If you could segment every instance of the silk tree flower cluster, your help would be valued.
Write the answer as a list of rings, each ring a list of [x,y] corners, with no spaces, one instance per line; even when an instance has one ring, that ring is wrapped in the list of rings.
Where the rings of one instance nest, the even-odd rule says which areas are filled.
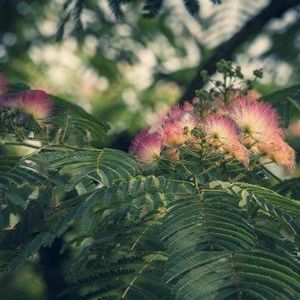
[[[160,117],[158,123],[139,133],[134,139],[130,148],[130,152],[134,154],[143,166],[148,166],[155,165],[162,153],[162,150],[165,148],[169,158],[176,161],[179,157],[178,147],[181,145],[191,143],[196,143],[196,138],[192,133],[192,129],[197,127],[200,120],[191,104],[186,103],[181,107],[178,105],[174,107],[168,112]]]
[[[266,156],[281,166],[287,171],[292,171],[295,167],[295,152],[284,140],[284,132],[280,125],[280,120],[275,109],[270,104],[262,102],[251,96],[239,96],[226,103],[218,98],[212,106],[203,111],[196,105],[197,101],[192,104],[186,103],[182,106],[177,105],[168,112],[159,118],[158,122],[136,135],[131,145],[130,152],[137,157],[141,165],[145,168],[154,167],[161,159],[168,159],[175,162],[180,159],[180,148],[185,147],[195,151],[207,151],[208,148],[211,153],[220,154],[226,157],[230,157],[240,162],[247,168],[252,157],[259,156]]]
[[[19,110],[24,113],[31,116],[35,119],[40,122],[44,121],[51,116],[54,106],[53,102],[51,100],[45,92],[40,90],[27,90],[19,92],[14,93],[10,92],[7,92],[7,82],[2,75],[0,78],[0,107],[15,109]]]

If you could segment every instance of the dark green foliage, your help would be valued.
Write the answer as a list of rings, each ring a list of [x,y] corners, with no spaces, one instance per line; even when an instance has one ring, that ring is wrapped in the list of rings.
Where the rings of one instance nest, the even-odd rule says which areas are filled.
[[[288,127],[290,119],[300,112],[300,85],[295,85],[275,92],[268,95],[261,96],[261,100],[268,102],[270,102],[277,110],[280,114],[283,120],[283,126]]]
[[[144,3],[143,10],[144,12],[144,16],[147,18],[151,18],[156,16],[159,12],[163,5],[164,0],[145,0]]]
[[[167,276],[169,282],[173,282],[176,293],[176,299],[183,299],[183,297],[188,297],[188,299],[291,299],[296,299],[299,295],[299,268],[289,261],[277,255],[261,251],[252,251],[254,252],[242,251],[231,252],[223,251],[211,251],[209,252],[189,252],[181,253],[176,257],[169,259],[170,270]]]
[[[116,19],[122,19],[124,16],[123,12],[121,8],[122,0],[108,0],[110,8]]]
[[[55,102],[55,111],[52,117],[52,121],[55,126],[52,134],[54,135],[60,128],[59,142],[64,142],[73,137],[75,132],[77,131],[79,135],[83,135],[84,138],[95,139],[100,139],[104,137],[109,126],[97,120],[92,116],[85,111],[80,107],[74,104],[57,97],[51,95],[51,99]]]
[[[74,290],[79,290],[82,299],[95,299],[101,297],[101,299],[107,299],[104,297],[110,297],[110,299],[173,299],[172,295],[167,287],[156,279],[163,277],[163,271],[164,261],[158,253],[150,255],[138,256],[134,255],[117,258],[112,258],[109,260],[100,259],[94,264],[92,269],[86,268],[85,270],[86,274],[83,276],[74,275],[73,281],[60,296],[61,298]]]
[[[41,184],[46,178],[37,170],[36,166],[32,165],[19,157],[6,156],[4,157],[0,157],[0,189],[7,190],[18,187],[22,187],[26,185],[30,185],[33,186],[37,184]]]
[[[39,194],[37,199],[30,201],[28,205],[24,211],[21,216],[21,220],[13,229],[6,231],[3,239],[1,240],[0,247],[1,250],[8,250],[8,249],[12,250],[17,248],[30,238],[37,230],[38,232],[38,227],[43,219],[46,208],[49,206],[50,201],[49,196],[50,196],[49,191],[44,191]]]
[[[5,276],[12,273],[37,254],[40,248],[51,246],[57,238],[64,236],[65,240],[62,251],[71,251],[72,255],[64,268],[64,283],[55,296],[59,299],[72,299],[75,295],[82,299],[217,299],[259,299],[263,300],[280,299],[293,300],[299,298],[299,236],[300,204],[291,197],[297,196],[297,179],[291,179],[278,183],[270,170],[267,174],[262,166],[251,165],[247,171],[238,161],[221,162],[222,154],[208,157],[192,156],[187,150],[183,151],[183,159],[177,164],[170,162],[159,164],[156,170],[142,170],[137,161],[129,154],[113,149],[91,147],[87,131],[98,143],[107,128],[78,107],[54,97],[57,113],[49,122],[55,122],[46,139],[41,134],[44,128],[34,137],[39,143],[27,157],[4,156],[0,157],[0,225],[1,231],[0,249],[5,256],[0,265],[0,275]],[[12,227],[10,219],[15,214],[18,218]],[[265,99],[276,104],[276,99],[270,95]],[[10,139],[10,146],[23,143]],[[243,174],[243,183],[237,179]],[[65,104],[67,113],[62,113]],[[293,89],[280,93],[291,93]],[[57,132],[62,134],[57,140]]]
[[[75,27],[76,33],[80,34],[83,30],[83,24],[82,26],[81,16],[83,9],[83,4],[82,0],[77,0],[74,7],[73,16]]]
[[[224,191],[211,191],[186,197],[179,199],[170,207],[169,212],[164,223],[163,240],[167,240],[168,249],[170,253],[176,252],[195,251],[215,251],[230,250],[234,249],[239,250],[251,249],[255,244],[255,235],[254,230],[248,222],[246,215],[241,212],[237,205],[237,200]],[[218,213],[222,210],[222,214]]]
[[[256,227],[260,225],[261,219],[257,224],[255,219],[249,217],[246,211],[239,206],[239,199],[230,193],[226,192],[227,188],[219,191],[207,190],[195,196],[181,199],[172,205],[164,223],[163,240],[166,240],[170,257],[167,263],[165,278],[168,283],[172,285],[177,300],[186,297],[190,299],[253,299],[271,299],[277,297],[284,299],[296,299],[300,292],[297,278],[299,274],[299,266],[294,264],[290,257],[283,258],[280,254],[276,255],[274,244],[270,244],[270,248],[266,249],[265,241],[270,233],[266,236],[257,235],[258,231]],[[299,205],[293,210],[299,213]],[[288,245],[287,252],[291,251],[291,245]],[[275,229],[274,223],[271,223],[273,227],[271,231]],[[265,250],[261,249],[263,243]],[[267,191],[269,196],[272,191]]]
[[[76,35],[80,35],[84,29],[82,24],[81,17],[83,11],[85,7],[84,5],[84,1],[80,0],[66,0],[62,6],[62,15],[56,34],[56,40],[61,41],[64,35],[66,25],[69,21],[72,25],[73,29],[72,33]],[[126,18],[125,9],[130,9],[137,5],[136,1],[128,0],[107,0],[111,11],[117,21],[124,21]],[[153,18],[158,16],[165,4],[164,0],[142,0],[142,13],[145,18]],[[199,14],[200,9],[199,0],[182,0],[186,9],[190,15],[194,16]],[[214,4],[221,4],[220,0],[214,1],[210,1]],[[98,8],[101,10],[101,7]]]
[[[295,199],[300,200],[300,179],[298,176],[297,178],[293,178],[282,182],[275,186],[275,190],[279,193],[281,194],[290,196]]]
[[[199,5],[199,1],[197,0],[184,0],[184,3],[186,8],[189,12],[191,15],[195,15],[199,13],[200,6]]]
[[[137,174],[139,170],[137,163],[131,157],[120,151],[111,149],[105,149],[99,150],[96,149],[88,151],[74,151],[68,150],[63,152],[59,151],[43,152],[31,158],[33,161],[50,164],[52,171],[60,171],[61,174],[72,172],[73,176],[71,182],[74,186],[83,180],[90,178],[93,180],[106,186],[110,186],[115,180],[128,178]]]
[[[247,203],[247,201],[256,206],[261,210],[270,215],[289,226],[292,231],[300,238],[300,229],[299,225],[300,219],[300,207],[299,202],[282,196],[276,193],[258,186],[251,185],[244,183],[238,183],[233,185],[232,189],[242,196]],[[240,190],[236,189],[236,187],[242,189]]]

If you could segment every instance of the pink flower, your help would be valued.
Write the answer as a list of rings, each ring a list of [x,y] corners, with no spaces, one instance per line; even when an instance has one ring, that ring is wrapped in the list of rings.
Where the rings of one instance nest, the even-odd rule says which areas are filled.
[[[206,136],[207,142],[216,147],[217,151],[222,152],[227,152],[237,159],[237,160],[242,161],[244,165],[249,165],[249,154],[247,150],[241,143],[240,137],[237,126],[234,121],[227,117],[216,114],[212,114],[204,118],[201,128],[202,128]]]
[[[296,155],[294,149],[290,147],[287,143],[282,140],[282,138],[278,138],[277,140],[272,141],[268,143],[261,144],[259,148],[262,152],[269,156],[272,159],[278,164],[282,166],[286,171],[291,172],[295,169],[296,165],[295,158],[296,160]]]
[[[192,112],[194,109],[193,105],[188,102],[184,102],[183,107],[182,106],[183,111],[188,112]]]
[[[166,119],[173,120],[179,119],[184,111],[179,105],[175,105],[175,106],[171,108],[171,109],[166,115]]]
[[[254,101],[254,102],[260,100],[260,94],[256,91],[249,91],[245,96],[242,91],[238,89],[234,89],[230,91],[229,92],[227,96],[227,105],[224,101],[224,96],[222,95],[218,96],[215,101],[215,106],[216,112],[223,115],[227,115],[229,112],[232,103],[235,102],[243,101],[247,102]]]
[[[160,116],[159,121],[136,136],[129,151],[134,154],[143,165],[153,165],[161,154],[162,148],[166,147],[164,154],[173,161],[178,160],[179,156],[178,146],[190,141],[194,141],[195,137],[191,134],[191,130],[196,127],[200,120],[194,112],[194,108],[191,104],[185,103],[182,107],[178,105],[174,106],[172,109]]]
[[[288,144],[284,142],[284,132],[280,126],[280,120],[275,110],[271,105],[261,102],[244,99],[235,100],[229,107],[229,114],[237,123],[243,133],[243,143],[249,147],[253,153],[263,153],[267,155],[277,163],[282,166],[288,171],[292,171],[295,167],[295,152]]]
[[[168,147],[172,147],[176,146],[181,145],[188,141],[195,141],[195,139],[191,132],[199,123],[199,118],[196,114],[192,105],[186,102],[185,102],[181,108],[179,105],[174,106],[163,118],[162,116],[162,121],[160,127],[161,128],[160,132],[163,138],[163,144]]]
[[[53,110],[53,103],[45,92],[40,90],[30,90],[12,94],[8,94],[0,96],[0,106],[13,107],[17,108],[21,110],[27,114],[32,115],[35,119],[40,120],[44,120],[48,118],[51,114]]]
[[[188,138],[184,131],[184,128],[180,121],[166,121],[166,122],[163,126],[163,144],[168,147],[172,147],[184,144],[186,142]]]
[[[162,146],[162,140],[160,135],[158,134],[150,134],[146,131],[143,131],[138,134],[135,137],[130,148],[130,152],[137,157],[142,166],[154,166],[156,163],[161,154]]]
[[[278,136],[283,136],[283,131],[280,127],[280,120],[275,109],[271,105],[264,103],[251,100],[250,101],[245,98],[241,98],[236,100],[229,105],[229,111],[228,115],[237,123],[243,133],[243,140],[244,144],[248,146],[254,148],[252,150],[256,151],[257,143],[262,143],[267,141],[272,140]]]

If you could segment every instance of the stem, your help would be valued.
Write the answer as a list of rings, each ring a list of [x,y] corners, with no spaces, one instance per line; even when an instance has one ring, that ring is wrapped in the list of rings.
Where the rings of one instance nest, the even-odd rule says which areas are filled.
[[[152,262],[158,255],[159,254],[155,254],[149,261],[148,263],[144,265],[133,279],[129,284],[128,286],[124,292],[121,297],[121,299],[124,299],[130,289],[138,278],[143,272]]]
[[[203,175],[208,173],[210,171],[220,166],[219,162],[215,163],[217,164],[214,164],[207,168],[202,171],[201,173],[197,174],[197,176]]]
[[[80,148],[78,147],[65,144],[46,144],[42,146],[39,146],[24,142],[1,142],[0,145],[9,146],[21,146],[35,149],[54,150],[56,150],[53,148],[57,148],[59,149],[64,148],[72,150],[81,151],[101,151],[101,149],[94,148],[90,147],[91,148]]]
[[[193,186],[195,185],[192,183],[192,182],[184,180],[169,179],[168,180],[168,181],[173,182],[179,183],[190,184]]]
[[[151,228],[152,225],[155,224],[158,219],[162,217],[158,212],[158,215],[154,218],[149,226],[145,228],[135,241],[130,250],[131,251],[133,251],[138,244],[139,242],[147,231]]]
[[[62,143],[64,142],[66,135],[69,124],[69,118],[70,118],[68,113],[66,120],[66,124],[64,129],[63,130],[63,134],[60,141]]]
[[[235,177],[231,180],[231,182],[235,182],[245,177],[246,175],[242,173],[243,174],[240,174]]]
[[[78,147],[65,144],[51,144],[47,145],[44,145],[47,147],[43,148],[47,150],[49,149],[56,148],[60,149],[58,148],[64,148],[72,150],[83,151],[102,151],[101,149],[93,148],[80,148]]]
[[[7,146],[22,146],[35,149],[39,149],[42,147],[34,145],[33,145],[29,143],[13,142],[1,142],[2,145]]]

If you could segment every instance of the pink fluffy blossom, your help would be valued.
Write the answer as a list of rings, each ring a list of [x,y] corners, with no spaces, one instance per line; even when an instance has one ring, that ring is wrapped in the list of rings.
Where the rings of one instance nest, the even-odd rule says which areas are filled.
[[[229,107],[229,115],[233,118],[240,128],[243,134],[243,143],[249,147],[253,153],[263,153],[270,157],[277,163],[282,166],[288,171],[292,171],[295,167],[295,152],[288,144],[284,142],[284,132],[280,126],[280,120],[274,108],[269,104],[241,98],[233,102]]]
[[[17,108],[28,114],[33,116],[36,120],[44,120],[48,118],[52,114],[53,110],[53,103],[45,92],[40,90],[30,90],[26,91],[20,92],[19,93],[0,95],[0,106],[12,107]]]
[[[274,108],[270,105],[256,100],[258,96],[250,95],[237,98],[222,108],[223,114],[215,113],[208,114],[202,119],[195,110],[192,104],[186,103],[182,106],[176,105],[166,113],[160,116],[159,121],[141,133],[137,135],[132,144],[131,151],[143,165],[155,165],[162,152],[169,159],[175,161],[179,159],[180,151],[179,145],[184,145],[188,147],[193,147],[197,144],[202,142],[191,133],[194,128],[204,133],[206,142],[213,147],[213,151],[230,155],[241,162],[248,167],[249,161],[250,153],[263,154],[269,157],[289,171],[293,170],[295,166],[295,152],[288,144],[284,142],[284,133],[280,125],[280,120]],[[194,149],[201,149],[203,145],[198,146]]]
[[[241,143],[240,137],[237,126],[234,121],[227,117],[216,114],[212,114],[203,119],[202,128],[206,136],[207,142],[215,146],[217,150],[223,152],[227,152],[237,159],[237,160],[242,161],[244,165],[248,165],[249,161],[249,154],[247,150]]]
[[[270,104],[254,101],[250,101],[245,98],[241,98],[236,100],[229,105],[229,115],[238,125],[243,133],[243,140],[246,145],[250,147],[253,146],[253,150],[257,150],[256,149],[257,144],[265,142],[268,140],[272,140],[278,136],[283,137],[283,131],[280,127],[280,120],[275,110]]]
[[[278,164],[282,166],[286,171],[291,172],[295,169],[296,165],[295,158],[296,160],[296,155],[294,149],[291,147],[285,142],[280,138],[276,139],[267,143],[264,143],[259,145],[259,149]]]
[[[138,159],[143,165],[154,165],[163,148],[165,148],[165,156],[174,161],[179,158],[178,146],[184,144],[188,141],[190,142],[195,140],[195,138],[191,133],[192,129],[196,127],[199,123],[199,118],[196,114],[192,105],[188,103],[184,103],[182,106],[176,105],[166,113],[159,116],[159,121],[140,133],[135,137],[130,150]]]
[[[150,134],[146,131],[143,131],[136,135],[134,139],[130,148],[130,152],[136,156],[140,163],[144,166],[152,166],[156,164],[158,158],[160,157],[162,148],[162,140],[160,135],[158,134]]]
[[[170,147],[181,145],[188,141],[194,141],[194,137],[192,136],[191,132],[199,123],[199,118],[196,114],[192,105],[186,102],[185,102],[181,108],[179,105],[174,106],[162,119],[161,129],[161,133],[163,137],[163,142],[165,146]]]
[[[166,121],[166,122],[163,126],[163,144],[168,147],[172,147],[177,146],[183,144],[187,141],[187,136],[184,131],[184,127],[182,125],[180,121]]]

